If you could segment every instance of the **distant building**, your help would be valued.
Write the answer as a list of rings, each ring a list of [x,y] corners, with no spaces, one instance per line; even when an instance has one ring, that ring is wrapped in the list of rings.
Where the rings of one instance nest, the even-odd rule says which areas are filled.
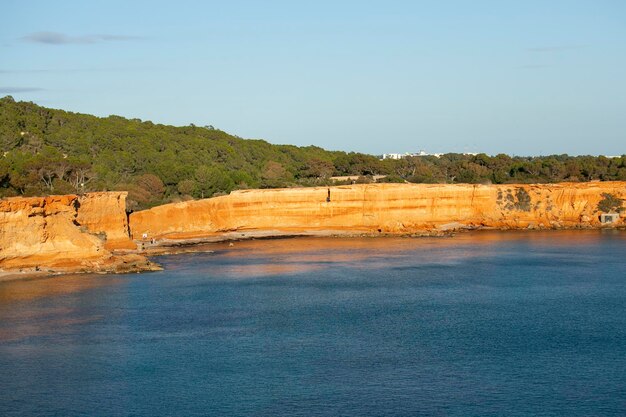
[[[606,224],[616,223],[619,219],[620,215],[616,213],[603,213],[600,215],[600,219],[601,223]]]
[[[397,160],[409,157],[432,156],[434,156],[438,158],[442,156],[444,154],[442,153],[428,153],[423,150],[418,151],[420,152],[414,153],[408,153],[408,152],[403,154],[397,153],[393,153],[383,154],[380,159],[383,160],[388,159],[392,159]]]
[[[408,154],[388,153],[390,154],[383,154],[381,159],[392,159],[396,160],[404,158],[408,156]]]

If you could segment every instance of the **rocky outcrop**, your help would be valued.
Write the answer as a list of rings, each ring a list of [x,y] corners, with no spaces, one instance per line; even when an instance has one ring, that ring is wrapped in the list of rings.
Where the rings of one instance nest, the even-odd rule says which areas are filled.
[[[136,255],[113,255],[106,247],[106,236],[111,235],[118,239],[121,227],[114,210],[119,206],[106,207],[92,200],[102,197],[103,201],[118,202],[125,197],[125,193],[110,193],[110,195],[80,197],[73,195],[23,198],[17,197],[0,200],[0,269],[7,270],[22,268],[37,270],[77,272],[78,271],[98,271],[109,272],[150,269],[154,266],[143,257]],[[98,216],[94,210],[98,207],[109,213]],[[88,207],[85,213],[80,212],[84,206]],[[80,225],[79,220],[85,221],[85,225]]]
[[[131,241],[126,210],[126,202],[127,192],[95,192],[93,193],[87,193],[79,198],[78,205],[77,222],[84,227],[90,232],[96,234],[100,233],[105,240],[105,248],[110,250],[117,249],[136,249],[136,245]]]
[[[138,240],[144,240],[143,236],[182,243],[209,238],[217,239],[300,234],[438,234],[459,229],[488,228],[500,229],[583,228],[626,226],[623,214],[610,224],[601,223],[601,213],[618,212],[626,197],[626,182],[578,183],[517,185],[474,185],[380,184],[327,187],[236,191],[229,195],[209,199],[164,205],[132,214],[129,222],[125,210],[126,192],[90,193],[80,197],[75,195],[0,199],[0,271],[27,268],[34,270],[75,272],[80,271],[123,272],[155,269],[142,255],[123,253],[118,249],[137,249],[128,232]],[[147,250],[153,246],[148,241],[144,241]]]
[[[626,182],[594,182],[590,183],[574,183],[515,185],[378,184],[307,188],[237,191],[225,196],[203,200],[169,204],[134,213],[130,217],[130,227],[135,236],[146,234],[151,237],[177,239],[186,239],[231,232],[273,231],[284,234],[306,232],[390,234],[433,233],[466,228],[485,228],[508,229],[601,227],[598,205],[606,193],[626,200]],[[621,218],[613,225],[621,225],[625,221]]]
[[[11,198],[0,201],[0,266],[4,268],[27,266],[62,266],[80,259],[86,262],[99,259],[110,254],[104,249],[103,242],[95,236],[82,232],[76,223],[77,201],[77,196],[71,195],[61,196],[22,198]]]

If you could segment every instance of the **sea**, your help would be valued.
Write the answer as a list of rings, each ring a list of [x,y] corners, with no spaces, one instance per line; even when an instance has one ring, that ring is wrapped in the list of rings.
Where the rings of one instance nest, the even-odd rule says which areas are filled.
[[[119,275],[68,275],[0,283],[0,416],[626,416],[626,232],[611,230],[589,231],[490,231],[462,233],[452,237],[307,238],[243,241],[205,246],[206,252],[154,257],[166,269],[161,272]]]

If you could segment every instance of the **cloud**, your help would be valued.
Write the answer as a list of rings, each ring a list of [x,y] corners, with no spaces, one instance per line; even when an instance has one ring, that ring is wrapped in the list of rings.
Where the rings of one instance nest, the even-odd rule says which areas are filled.
[[[587,47],[587,45],[562,45],[558,46],[548,46],[528,48],[526,49],[531,52],[542,53],[558,52],[563,51],[571,50],[582,49]]]
[[[0,70],[0,74],[12,74],[31,73],[38,73],[49,72],[46,70]]]
[[[6,94],[23,93],[30,92],[41,91],[45,90],[43,88],[33,87],[0,87],[0,94]]]
[[[130,41],[143,39],[142,37],[104,34],[92,34],[77,36],[72,36],[57,32],[42,31],[29,34],[20,38],[20,40],[33,43],[53,45],[82,44],[92,44],[101,42],[122,41]]]
[[[98,68],[100,67],[71,68],[27,69],[0,69],[0,74],[28,74],[51,73],[67,73],[90,72],[115,72],[138,71],[151,71],[160,70],[160,67],[145,66],[147,67],[106,67]]]
[[[540,64],[529,64],[525,65],[522,65],[517,67],[517,68],[524,69],[539,69],[546,68],[550,67],[548,65]]]

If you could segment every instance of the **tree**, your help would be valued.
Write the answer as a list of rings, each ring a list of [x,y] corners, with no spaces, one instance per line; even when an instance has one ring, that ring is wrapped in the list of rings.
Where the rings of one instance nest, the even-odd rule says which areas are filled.
[[[161,196],[164,193],[165,189],[164,185],[161,179],[157,176],[153,174],[144,174],[136,178],[135,183],[151,194],[152,196],[157,197]]]
[[[457,178],[456,177],[457,182],[466,183],[476,183],[485,182],[489,180],[490,175],[490,171],[485,166],[472,162],[466,162],[461,165],[459,171]]]
[[[177,188],[178,192],[182,195],[188,195],[190,196],[195,194],[197,188],[197,184],[195,180],[191,179],[187,179],[178,183]]]
[[[304,178],[314,178],[318,180],[323,180],[331,177],[335,169],[334,165],[330,162],[316,158],[314,158],[307,161],[303,168],[300,175]]]
[[[70,172],[68,176],[68,181],[77,193],[83,193],[87,185],[97,177],[92,170],[92,165],[87,161],[83,159],[77,158],[72,158],[70,161]]]
[[[210,167],[202,164],[195,172],[195,178],[197,185],[196,196],[203,198],[207,198],[212,196],[217,193],[229,193],[234,187],[234,182],[227,172],[223,168],[217,167]]]
[[[268,161],[265,165],[261,175],[262,180],[261,185],[264,188],[272,188],[281,187],[285,187],[290,178],[289,174],[282,164],[274,161]]]
[[[0,158],[0,196],[4,195],[6,191],[10,185],[10,168],[8,162],[3,159],[5,158]]]
[[[145,208],[159,204],[162,200],[165,190],[165,186],[159,177],[153,174],[144,174],[133,178],[131,182],[132,183],[120,184],[116,188],[127,190],[129,194],[127,200],[129,208],[134,209]]]
[[[626,156],[615,158],[583,156],[553,155],[546,157],[512,157],[502,154],[493,157],[488,155],[445,154],[440,157],[424,156],[381,161],[375,156],[359,153],[332,152],[313,146],[274,145],[262,140],[245,140],[210,127],[174,127],[115,116],[104,118],[44,108],[33,103],[15,101],[10,97],[0,98],[0,189],[0,195],[42,195],[69,190],[73,192],[119,189],[128,190],[136,199],[137,208],[168,202],[190,191],[194,197],[206,197],[239,188],[323,185],[332,174],[363,176],[363,181],[376,174],[388,174],[388,181],[400,178],[413,182],[448,183],[491,181],[495,183],[607,180],[626,180]],[[163,186],[151,187],[156,182],[140,178],[147,174],[157,176]]]
[[[408,157],[397,160],[385,160],[390,162],[393,164],[392,167],[393,172],[398,176],[402,178],[409,178],[414,176],[416,172],[417,166],[417,157]]]
[[[624,210],[623,205],[623,200],[612,194],[608,193],[602,193],[603,198],[598,204],[598,211],[606,213],[620,213]]]

